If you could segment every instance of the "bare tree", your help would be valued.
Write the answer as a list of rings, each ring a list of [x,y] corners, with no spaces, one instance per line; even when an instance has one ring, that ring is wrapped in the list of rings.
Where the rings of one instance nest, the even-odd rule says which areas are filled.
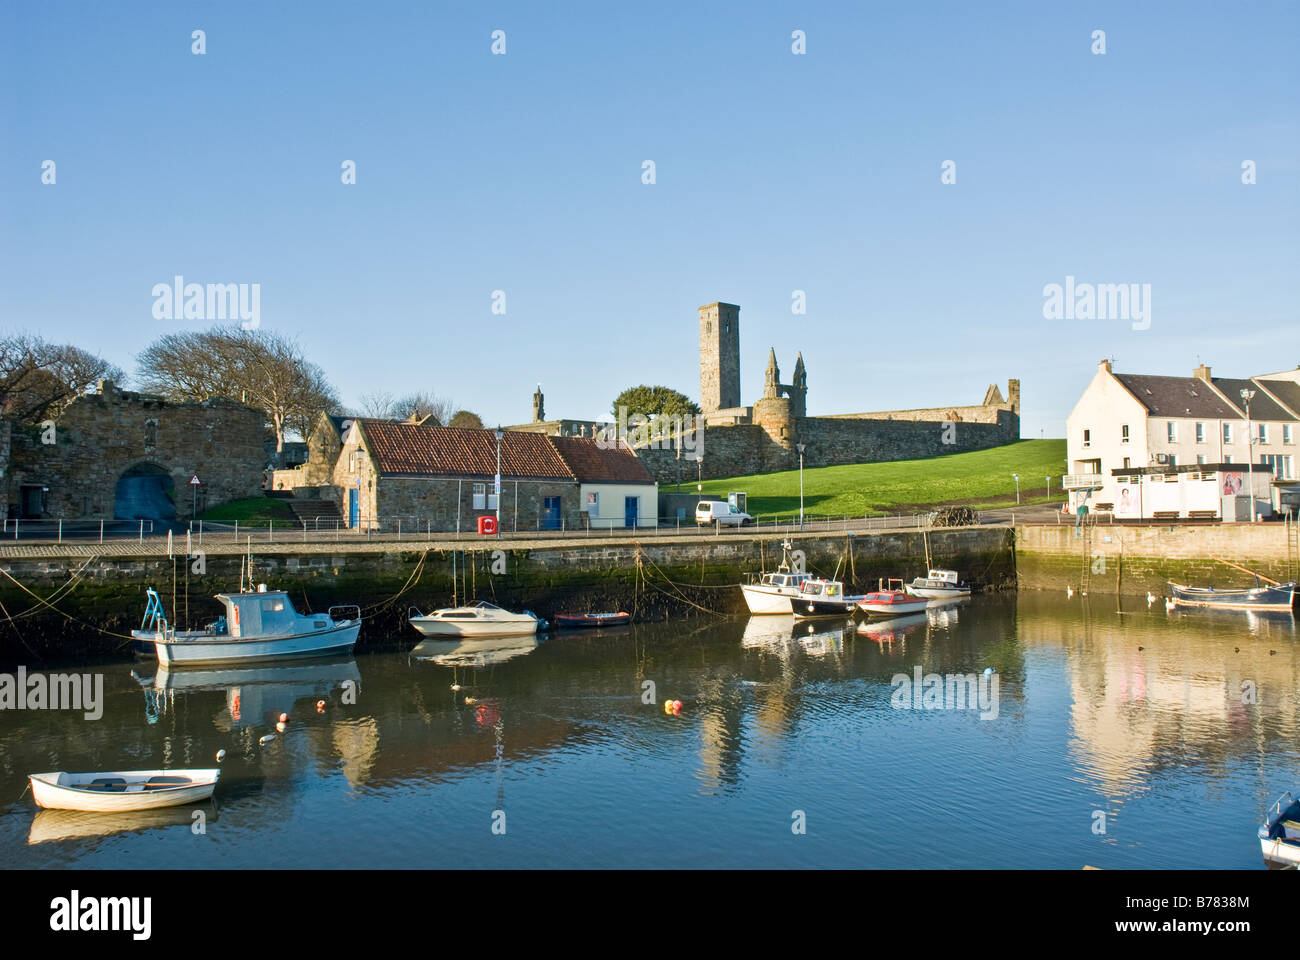
[[[385,391],[379,390],[365,393],[360,396],[360,405],[353,415],[377,419],[392,419],[395,401],[392,394]]]
[[[421,391],[401,397],[393,403],[392,416],[399,419],[415,418],[433,425],[441,426],[447,424],[454,409],[453,403],[448,399],[439,397],[434,394]]]
[[[72,345],[50,343],[38,336],[15,334],[0,337],[0,410],[17,421],[31,423],[56,414],[70,401],[101,379],[120,380],[125,376],[121,370],[104,359]]]
[[[321,368],[306,359],[295,341],[267,330],[244,330],[236,324],[203,332],[164,335],[139,355],[139,380],[146,388],[175,400],[206,400],[222,396],[263,410],[276,438],[277,463],[283,451],[286,432],[292,431],[306,437],[319,414],[337,409],[338,399]]]

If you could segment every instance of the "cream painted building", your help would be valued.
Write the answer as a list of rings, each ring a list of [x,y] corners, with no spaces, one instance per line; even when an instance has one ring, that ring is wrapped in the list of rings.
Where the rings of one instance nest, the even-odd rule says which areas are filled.
[[[1216,495],[1254,493],[1261,516],[1290,501],[1300,489],[1296,471],[1297,442],[1300,438],[1300,368],[1246,379],[1212,377],[1209,366],[1198,366],[1189,378],[1113,372],[1111,361],[1103,361],[1067,420],[1068,473],[1063,479],[1072,514],[1082,504],[1103,512],[1151,517],[1151,510],[1115,511],[1121,500],[1131,505],[1134,494],[1122,495],[1132,485],[1173,480],[1181,485],[1214,482],[1220,484]],[[1187,488],[1178,495],[1164,488],[1149,503],[1163,503],[1162,515],[1203,516],[1214,506],[1206,501],[1206,488]]]

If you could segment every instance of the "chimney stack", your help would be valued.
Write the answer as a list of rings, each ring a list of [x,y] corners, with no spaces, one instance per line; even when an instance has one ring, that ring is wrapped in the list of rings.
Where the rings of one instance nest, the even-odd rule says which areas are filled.
[[[1110,359],[1103,359],[1099,365],[1108,373],[1112,373],[1112,364]]]
[[[1194,377],[1211,383],[1211,371],[1209,365],[1201,364],[1196,367],[1194,371]]]

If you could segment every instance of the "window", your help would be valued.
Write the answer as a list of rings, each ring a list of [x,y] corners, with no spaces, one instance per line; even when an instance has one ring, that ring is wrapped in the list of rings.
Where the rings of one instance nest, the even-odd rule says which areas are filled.
[[[1131,468],[1131,460],[1128,456],[1123,459],[1122,469],[1127,469]]]
[[[1166,466],[1173,467],[1177,465],[1177,459],[1175,455],[1169,454],[1166,459]]]
[[[1196,454],[1196,464],[1201,465],[1206,463],[1206,459],[1205,455],[1201,454]]]
[[[472,509],[478,510],[482,510],[486,508],[486,483],[474,483],[472,497]]]
[[[487,495],[487,510],[497,510],[499,507],[499,495],[495,493]]]
[[[1292,426],[1289,424],[1284,424],[1282,427],[1282,442],[1285,444],[1292,444],[1293,442]]]
[[[1130,442],[1130,429],[1128,424],[1123,424],[1121,430],[1121,442],[1126,444]]]
[[[1225,444],[1233,442],[1232,433],[1232,425],[1226,422],[1222,424],[1223,442]],[[1225,460],[1226,463],[1231,461]]]
[[[1204,423],[1198,421],[1195,425],[1195,443],[1205,443],[1205,434]]]
[[[1267,424],[1263,423],[1258,423],[1258,442],[1262,444],[1268,444],[1268,433]]]
[[[1082,443],[1083,447],[1090,447],[1090,430],[1086,429],[1083,432],[1083,438]]]
[[[1231,454],[1225,454],[1223,463],[1228,464],[1233,464],[1233,458]]]
[[[583,509],[588,512],[589,516],[594,517],[599,517],[599,492],[588,492],[586,496],[586,501]]]
[[[1177,424],[1173,421],[1169,421],[1167,424],[1167,441],[1171,443],[1177,442]]]

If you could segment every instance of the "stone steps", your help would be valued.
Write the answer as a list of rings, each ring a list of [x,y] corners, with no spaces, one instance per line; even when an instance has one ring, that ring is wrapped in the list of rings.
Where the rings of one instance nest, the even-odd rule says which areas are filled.
[[[313,525],[319,517],[323,526],[335,527],[335,521],[340,521],[342,516],[337,503],[328,500],[291,498],[286,501],[299,524]]]

